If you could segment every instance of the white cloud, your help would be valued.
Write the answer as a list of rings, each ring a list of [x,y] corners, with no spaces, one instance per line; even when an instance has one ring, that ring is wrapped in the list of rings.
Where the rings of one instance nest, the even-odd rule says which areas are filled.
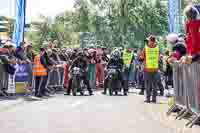
[[[9,12],[9,8],[2,8],[4,9],[0,9],[0,15],[3,15],[8,13]]]
[[[69,10],[73,8],[74,0],[27,0],[28,4],[27,2],[27,17],[29,17],[29,16],[33,17],[39,14],[45,14],[43,15],[54,17],[55,15],[68,9]]]
[[[57,14],[66,10],[69,10],[73,8],[74,0],[27,0],[27,17],[30,18],[37,16],[38,14],[42,14],[46,16],[50,16],[53,17]],[[1,5],[0,6],[0,15],[10,16],[14,17],[15,11],[14,12],[15,6],[15,1],[17,0],[0,0]]]
[[[12,16],[13,18],[14,14],[14,0],[0,0],[0,4],[1,2],[0,7],[0,15],[7,16]]]

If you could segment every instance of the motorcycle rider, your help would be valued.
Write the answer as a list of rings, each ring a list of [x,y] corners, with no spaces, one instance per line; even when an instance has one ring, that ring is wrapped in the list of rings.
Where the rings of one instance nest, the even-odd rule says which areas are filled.
[[[91,88],[89,84],[89,81],[87,79],[87,73],[88,63],[87,56],[83,53],[85,52],[79,51],[76,56],[76,57],[73,61],[71,66],[70,69],[71,71],[74,67],[78,67],[82,69],[83,71],[83,75],[82,77],[85,85],[86,84],[87,86],[87,90],[88,88],[89,95],[93,95],[92,89]],[[72,87],[72,76],[69,80],[69,84],[67,92],[67,95],[70,95]]]
[[[117,49],[114,51],[113,52],[107,66],[107,70],[114,67],[115,68],[118,70],[118,77],[121,82],[123,79],[122,73],[124,62],[121,56],[121,52]],[[108,76],[106,76],[104,83],[104,90],[103,94],[106,94],[107,90],[107,88]]]

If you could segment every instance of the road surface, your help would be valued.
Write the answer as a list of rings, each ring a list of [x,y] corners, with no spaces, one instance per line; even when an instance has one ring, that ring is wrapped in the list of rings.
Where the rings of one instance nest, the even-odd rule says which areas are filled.
[[[3,133],[195,133],[200,132],[200,128],[197,126],[192,129],[184,128],[185,121],[175,121],[173,117],[166,117],[167,103],[165,98],[159,98],[159,104],[146,104],[143,102],[144,98],[135,93],[130,93],[128,97],[120,96],[113,96],[113,97],[101,95],[101,92],[95,92],[95,96],[79,96],[75,97],[71,96],[66,96],[59,94],[51,98],[45,99],[41,101],[24,101],[23,99],[19,99],[14,101],[0,101],[0,132]]]

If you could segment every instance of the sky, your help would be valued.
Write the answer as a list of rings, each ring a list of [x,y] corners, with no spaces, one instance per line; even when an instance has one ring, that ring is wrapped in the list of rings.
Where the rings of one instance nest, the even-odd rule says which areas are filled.
[[[42,15],[53,17],[57,14],[66,10],[71,10],[73,8],[74,0],[27,0],[27,19],[33,18],[39,15],[40,14],[44,14]],[[0,0],[0,15],[8,16],[13,17],[15,16],[15,1],[17,0]]]

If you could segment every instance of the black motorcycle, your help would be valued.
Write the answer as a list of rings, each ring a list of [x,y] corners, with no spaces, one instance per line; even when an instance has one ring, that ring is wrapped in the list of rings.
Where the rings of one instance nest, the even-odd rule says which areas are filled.
[[[117,93],[122,91],[122,82],[119,78],[119,76],[120,70],[119,70],[115,68],[109,68],[107,72],[108,72],[107,75],[107,80],[108,80],[107,84],[107,88],[109,88],[109,95],[112,96],[113,94],[114,91],[115,95],[117,95],[119,94]],[[127,95],[127,91],[124,89],[123,91],[124,95]]]
[[[78,92],[83,96],[86,89],[87,88],[85,84],[84,85],[84,81],[82,77],[83,77],[83,73],[84,73],[82,69],[78,67],[74,67],[72,70],[72,92],[73,96],[76,96]]]

